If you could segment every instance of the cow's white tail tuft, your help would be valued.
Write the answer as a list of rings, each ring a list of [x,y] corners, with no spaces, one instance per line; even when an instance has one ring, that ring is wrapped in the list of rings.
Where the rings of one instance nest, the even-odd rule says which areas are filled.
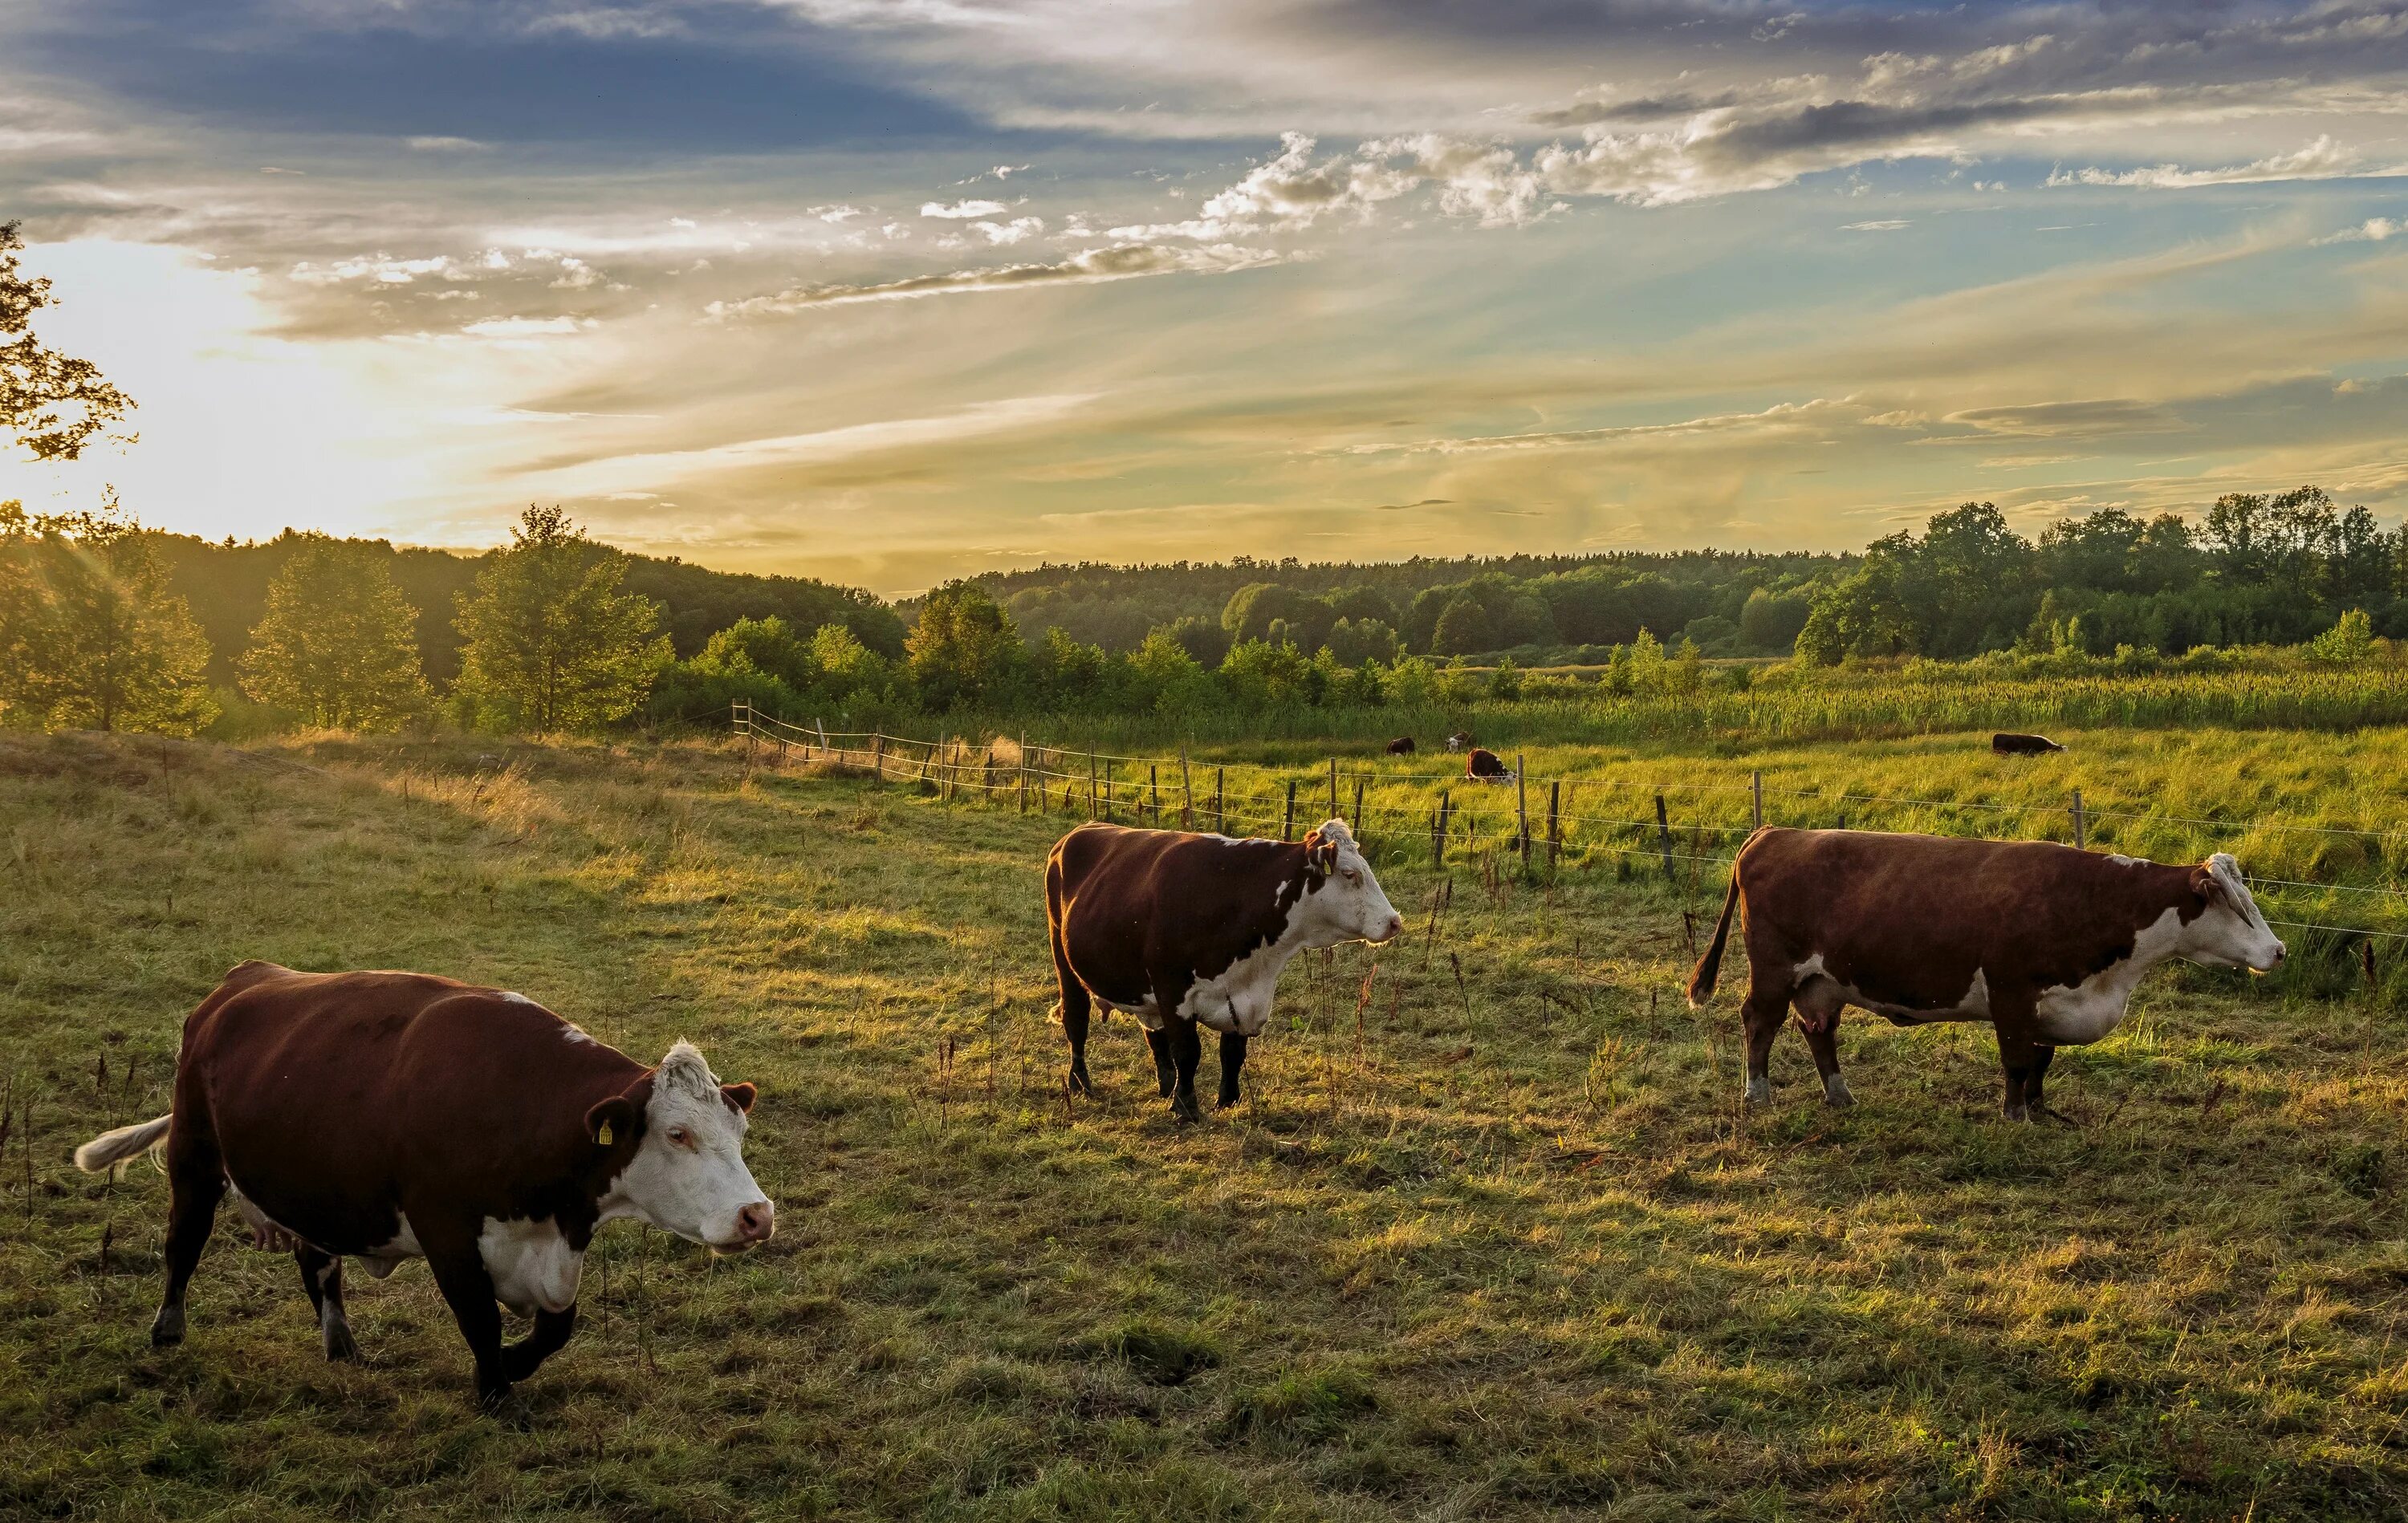
[[[172,1119],[172,1112],[147,1122],[119,1128],[104,1133],[77,1148],[73,1156],[76,1165],[83,1172],[100,1174],[136,1156],[164,1147]]]

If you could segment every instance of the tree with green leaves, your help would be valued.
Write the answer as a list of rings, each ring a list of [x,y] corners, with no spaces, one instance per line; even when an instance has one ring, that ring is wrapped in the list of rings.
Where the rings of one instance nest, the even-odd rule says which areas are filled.
[[[269,585],[265,610],[241,660],[243,690],[254,700],[295,712],[314,726],[392,731],[425,708],[428,697],[416,640],[417,609],[393,581],[385,555],[372,545],[304,534]]]
[[[76,461],[84,446],[136,406],[134,400],[106,379],[93,363],[59,353],[42,344],[30,329],[35,312],[55,304],[50,280],[24,276],[17,254],[24,248],[17,221],[0,222],[0,430],[16,438],[39,461]]]
[[[220,711],[203,677],[210,648],[184,599],[168,592],[166,574],[150,539],[110,493],[100,509],[56,516],[28,515],[18,502],[0,503],[0,721],[52,729],[80,728],[189,735],[210,722]]]
[[[659,609],[650,599],[620,591],[626,562],[617,550],[589,540],[560,508],[529,505],[513,530],[513,543],[477,575],[475,591],[459,595],[456,622],[464,641],[458,690],[475,705],[479,719],[540,732],[590,731],[622,718],[638,705],[672,655],[668,637],[659,632]]]
[[[910,670],[924,703],[932,709],[946,709],[1002,697],[1025,657],[1013,619],[985,591],[967,581],[954,581],[932,591],[905,643]]]

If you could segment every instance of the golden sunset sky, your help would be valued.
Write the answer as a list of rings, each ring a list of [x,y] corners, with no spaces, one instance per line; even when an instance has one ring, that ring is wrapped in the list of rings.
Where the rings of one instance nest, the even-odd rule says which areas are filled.
[[[2102,505],[2197,510],[2222,491],[2315,483],[2397,520],[2408,468],[2408,5],[1567,3],[781,0],[686,3],[0,2],[0,203],[62,299],[38,330],[136,394],[140,442],[65,467],[0,462],[0,495],[61,506],[114,485],[147,523],[219,537],[306,526],[448,547],[494,544],[526,502],[562,502],[605,539],[718,566],[796,572],[895,591],[1042,559],[1352,558],[1696,547],[1850,548],[1968,497],[1996,500],[2024,530]]]

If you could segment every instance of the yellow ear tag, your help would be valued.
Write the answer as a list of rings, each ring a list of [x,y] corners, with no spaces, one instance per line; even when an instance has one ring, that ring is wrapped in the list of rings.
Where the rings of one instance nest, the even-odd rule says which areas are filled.
[[[613,1131],[611,1123],[606,1119],[600,1127],[595,1135],[595,1140],[598,1145],[607,1146],[611,1145],[613,1140]]]

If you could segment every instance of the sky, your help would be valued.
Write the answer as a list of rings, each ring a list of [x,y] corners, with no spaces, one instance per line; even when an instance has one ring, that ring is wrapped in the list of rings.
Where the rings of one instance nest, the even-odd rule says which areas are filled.
[[[112,484],[146,523],[220,538],[311,527],[424,545],[490,546],[528,502],[561,503],[605,540],[716,566],[810,575],[895,593],[1042,560],[1342,559],[1695,548],[1853,548],[1966,499],[1994,500],[2024,533],[2101,506],[2200,512],[2220,493],[2315,483],[2397,521],[2408,491],[2408,3],[1850,5],[1806,0],[0,0],[0,204],[59,298],[36,329],[136,395],[137,441],[64,466],[0,458],[0,497],[74,506]]]

